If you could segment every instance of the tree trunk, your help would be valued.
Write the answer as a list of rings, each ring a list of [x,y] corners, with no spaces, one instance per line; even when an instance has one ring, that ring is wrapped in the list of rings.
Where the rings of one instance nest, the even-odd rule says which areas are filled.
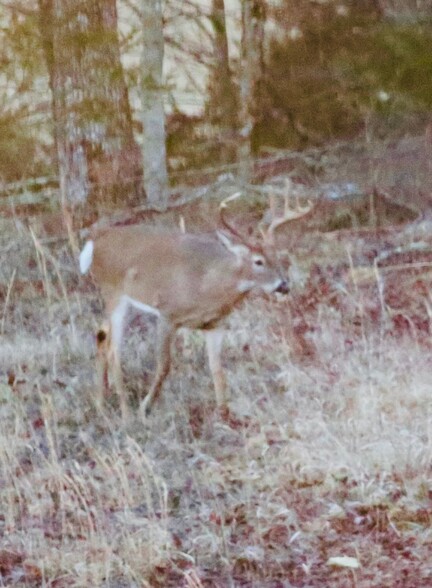
[[[214,55],[212,67],[210,71],[208,92],[210,97],[207,106],[208,120],[216,131],[219,147],[219,157],[222,162],[227,163],[235,160],[235,132],[238,122],[238,100],[236,90],[233,83],[229,60],[228,42],[226,25],[224,0],[213,0],[211,18],[214,34]]]
[[[142,5],[143,48],[142,59],[141,93],[142,99],[143,151],[144,183],[149,203],[159,209],[166,209],[168,202],[168,179],[166,157],[166,142],[165,119],[163,98],[162,74],[164,51],[164,45],[161,0],[143,0]]]
[[[50,80],[62,203],[63,209],[75,213],[94,207],[104,210],[136,200],[140,195],[141,162],[138,148],[133,137],[132,122],[127,90],[122,69],[117,32],[117,14],[115,0],[39,0],[40,22]]]
[[[263,73],[263,51],[265,16],[264,0],[241,0],[242,18],[242,28],[240,74],[240,110],[239,114],[240,120],[239,145],[238,149],[239,171],[240,178],[244,181],[249,181],[252,174],[252,133],[255,121],[255,102],[258,86],[262,79]]]

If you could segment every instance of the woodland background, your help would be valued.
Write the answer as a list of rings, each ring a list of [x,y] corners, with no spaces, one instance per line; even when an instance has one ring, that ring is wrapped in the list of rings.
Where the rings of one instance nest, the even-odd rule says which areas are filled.
[[[4,184],[42,176],[53,180],[61,190],[61,200],[74,208],[86,202],[104,209],[139,202],[166,207],[170,190],[174,185],[212,180],[220,173],[231,171],[243,178],[250,178],[253,159],[269,157],[279,150],[300,150],[358,138],[392,143],[405,136],[421,134],[429,122],[431,95],[430,17],[432,9],[428,1],[361,0],[354,2],[243,1],[225,6],[223,0],[205,2],[120,2],[110,1],[75,2],[43,0],[36,2],[2,2],[1,53],[0,175]],[[214,175],[196,172],[216,167]]]
[[[432,586],[432,466],[431,387],[432,360],[431,75],[432,2],[425,0],[241,0],[165,0],[0,0],[0,585],[20,587],[187,588],[347,588],[424,588]],[[92,221],[185,224],[188,232],[216,229],[218,201],[239,190],[245,195],[230,207],[231,222],[247,236],[268,220],[268,195],[284,196],[287,184],[294,200],[314,202],[314,211],[278,234],[279,259],[292,284],[289,297],[252,297],[232,317],[224,357],[230,392],[229,411],[217,412],[200,334],[181,332],[175,340],[173,366],[159,403],[145,423],[138,415],[123,425],[116,396],[107,399],[105,413],[95,406],[95,332],[104,312],[91,278],[78,275],[77,252]],[[122,357],[130,405],[136,409],[154,372],[154,321],[130,312]]]

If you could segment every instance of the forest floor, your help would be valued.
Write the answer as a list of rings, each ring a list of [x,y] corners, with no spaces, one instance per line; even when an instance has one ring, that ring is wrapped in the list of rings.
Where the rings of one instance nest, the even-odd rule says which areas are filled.
[[[95,406],[94,331],[101,317],[101,302],[89,279],[80,278],[68,245],[50,249],[19,227],[2,231],[0,381],[0,584],[5,586],[198,588],[381,587],[419,588],[432,586],[432,364],[431,341],[432,223],[426,217],[395,230],[305,235],[297,241],[290,271],[292,291],[288,297],[252,297],[231,318],[224,356],[230,391],[229,410],[217,411],[201,334],[181,331],[176,340],[172,371],[161,396],[148,420],[135,416],[123,425],[116,396],[108,399],[103,413]],[[145,393],[154,365],[154,324],[131,312],[122,361],[132,406],[137,407],[137,396]],[[414,173],[412,188],[420,202],[425,185]],[[344,167],[346,179],[359,163],[357,158]],[[329,172],[327,181],[339,180]]]

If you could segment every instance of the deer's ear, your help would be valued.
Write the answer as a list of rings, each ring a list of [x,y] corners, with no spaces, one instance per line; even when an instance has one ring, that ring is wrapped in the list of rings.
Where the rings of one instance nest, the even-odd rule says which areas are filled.
[[[219,241],[229,250],[234,246],[231,240],[223,233],[219,231],[216,231],[216,234]]]
[[[246,246],[233,243],[223,232],[217,231],[217,236],[219,240],[224,246],[226,249],[235,255],[239,263],[246,257],[250,254],[249,250]]]

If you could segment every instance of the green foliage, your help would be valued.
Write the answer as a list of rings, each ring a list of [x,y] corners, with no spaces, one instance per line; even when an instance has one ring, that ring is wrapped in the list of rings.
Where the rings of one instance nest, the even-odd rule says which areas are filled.
[[[0,21],[0,75],[7,75],[12,79],[18,79],[23,80],[29,78],[33,83],[35,77],[44,74],[45,70],[40,39],[38,33],[37,13],[29,11],[25,14],[16,12],[6,13]]]
[[[261,91],[263,98],[258,105],[257,125],[254,131],[255,150],[263,145],[297,148],[337,138],[355,136],[369,120],[378,121],[384,132],[391,133],[402,129],[405,119],[412,125],[412,114],[424,116],[432,104],[432,29],[429,23],[399,23],[382,20],[368,2],[345,2],[342,11],[340,3],[330,2],[320,5],[311,2],[293,15],[287,0],[278,17],[287,21],[287,33],[282,39],[277,35],[270,42],[266,79]]]
[[[5,11],[0,20],[0,177],[2,181],[19,180],[35,174],[46,173],[46,138],[36,126],[42,120],[39,113],[48,110],[49,100],[48,87],[43,56],[43,51],[38,32],[37,13],[30,10],[26,12]]]
[[[367,49],[364,53],[362,61],[353,61],[352,75],[358,75],[362,81],[368,83],[369,92],[377,91],[381,88],[390,93],[393,100],[397,100],[399,108],[411,109],[409,108],[430,109],[432,102],[432,56],[430,49],[432,38],[432,29],[430,25],[396,25],[386,24],[371,32]]]
[[[26,123],[13,116],[4,115],[0,117],[0,180],[5,182],[18,180],[35,175],[43,174],[47,173],[45,158],[45,149],[38,140],[34,137]]]
[[[217,142],[210,142],[203,130],[205,126],[204,121],[202,117],[195,117],[184,114],[179,111],[176,111],[167,118],[167,150],[171,167],[171,177],[175,180],[180,177],[189,169],[198,169],[209,166],[214,165],[215,161],[219,161],[218,156],[220,155]]]

